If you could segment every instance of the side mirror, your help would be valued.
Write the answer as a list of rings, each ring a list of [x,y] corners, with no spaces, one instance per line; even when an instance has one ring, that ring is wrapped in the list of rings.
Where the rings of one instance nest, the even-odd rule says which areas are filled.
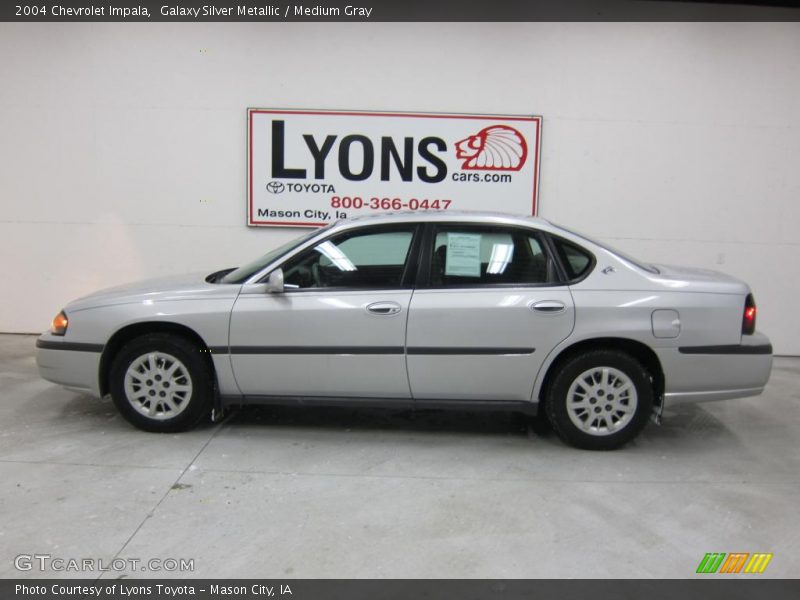
[[[281,268],[277,268],[269,274],[266,283],[266,291],[269,293],[284,293],[284,275]]]

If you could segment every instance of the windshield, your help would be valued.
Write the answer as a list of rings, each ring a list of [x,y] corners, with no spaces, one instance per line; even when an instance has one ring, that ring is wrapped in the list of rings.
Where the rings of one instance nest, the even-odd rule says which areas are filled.
[[[298,238],[295,238],[251,262],[237,268],[226,275],[221,279],[221,283],[243,283],[248,279],[263,269],[269,264],[280,257],[282,254],[286,253],[332,226],[331,224],[321,229],[315,229]]]
[[[653,274],[659,274],[660,272],[654,265],[643,263],[627,254],[604,243],[585,235],[559,225],[553,224],[564,231],[600,247],[606,250],[639,268]]]

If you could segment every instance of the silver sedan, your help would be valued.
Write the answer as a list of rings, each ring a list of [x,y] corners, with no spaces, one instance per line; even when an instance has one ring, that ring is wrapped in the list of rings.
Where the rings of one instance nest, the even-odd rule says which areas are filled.
[[[311,232],[239,268],[148,281],[98,292],[68,304],[37,342],[37,360],[42,377],[71,389],[111,398],[124,417],[139,428],[160,432],[185,430],[233,405],[289,403],[367,405],[430,408],[485,408],[545,414],[563,440],[580,448],[611,449],[633,440],[653,415],[657,421],[665,405],[686,401],[727,399],[761,394],[771,372],[772,349],[768,338],[755,330],[756,306],[748,284],[717,272],[642,263],[593,240],[538,218],[494,214],[449,212],[392,214],[342,221]]]

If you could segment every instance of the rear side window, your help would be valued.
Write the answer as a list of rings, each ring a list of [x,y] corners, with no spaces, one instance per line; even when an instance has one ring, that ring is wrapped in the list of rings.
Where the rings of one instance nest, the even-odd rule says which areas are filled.
[[[438,227],[435,235],[431,265],[431,283],[433,287],[500,285],[516,285],[545,284],[554,281],[554,270],[550,259],[545,252],[538,236],[533,232],[495,227],[459,226]]]
[[[593,257],[589,252],[561,238],[553,237],[553,242],[564,266],[569,280],[579,279],[587,274],[593,263]]]

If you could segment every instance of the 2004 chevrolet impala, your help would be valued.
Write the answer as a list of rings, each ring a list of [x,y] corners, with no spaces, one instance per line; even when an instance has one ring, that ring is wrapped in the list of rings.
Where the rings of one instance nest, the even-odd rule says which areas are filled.
[[[771,373],[772,349],[767,337],[755,331],[756,306],[747,284],[714,271],[644,264],[606,246],[541,219],[479,213],[407,213],[341,221],[305,235],[240,268],[150,281],[99,292],[68,304],[37,342],[40,375],[70,389],[111,397],[126,420],[148,431],[182,431],[228,406],[251,403],[366,404],[424,407],[486,407],[535,413],[541,408],[564,441],[581,448],[610,449],[634,439],[651,415],[672,402],[745,397],[761,393]]]

